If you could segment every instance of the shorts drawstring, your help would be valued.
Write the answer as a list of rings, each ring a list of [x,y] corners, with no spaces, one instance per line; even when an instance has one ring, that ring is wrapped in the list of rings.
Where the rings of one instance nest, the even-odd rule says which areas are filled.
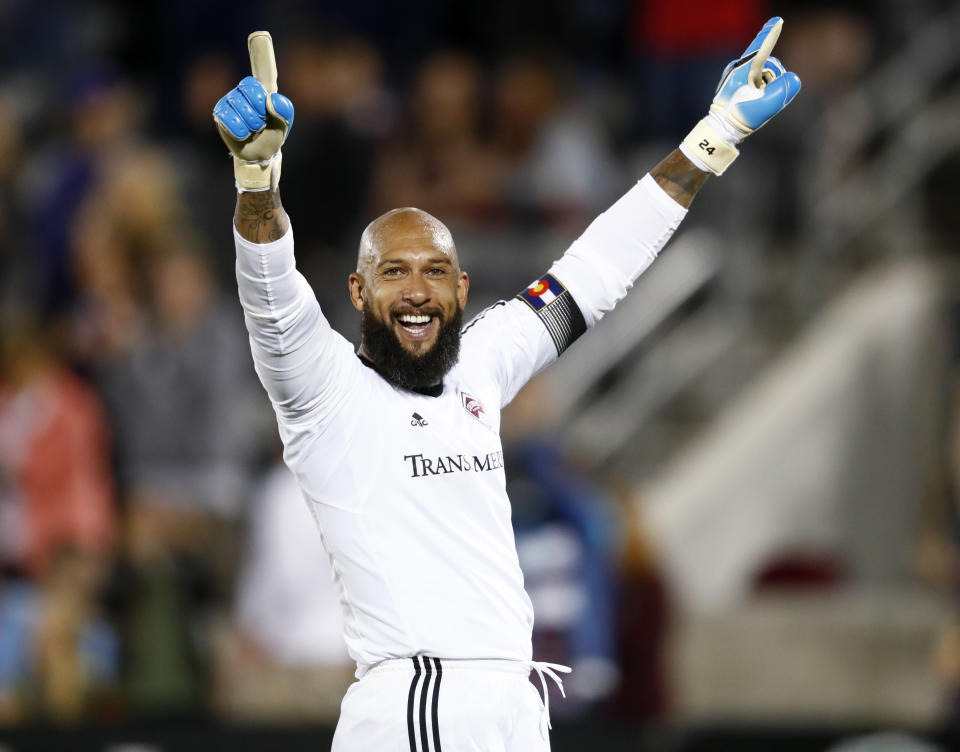
[[[552,729],[549,711],[549,693],[544,674],[548,676],[555,682],[564,698],[565,698],[565,693],[562,680],[555,672],[570,673],[572,669],[564,665],[545,662],[533,661],[529,661],[527,665],[536,672],[540,680],[543,692],[543,703],[544,713],[543,717],[546,722],[546,729],[543,728],[543,724],[541,722],[541,733],[546,737],[546,730]]]

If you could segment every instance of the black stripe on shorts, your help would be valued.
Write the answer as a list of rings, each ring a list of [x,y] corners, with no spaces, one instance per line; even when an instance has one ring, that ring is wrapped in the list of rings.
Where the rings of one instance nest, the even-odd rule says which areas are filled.
[[[442,670],[440,658],[435,658],[436,670],[436,675],[432,700],[433,735],[434,741],[434,752],[441,752],[440,740],[438,722],[438,704],[440,683],[442,676]]]
[[[419,716],[420,723],[421,745],[422,752],[428,752],[428,735],[426,719],[426,713],[428,694],[432,672],[432,664],[430,658],[422,657],[425,664],[425,675],[421,689]]]
[[[413,711],[416,688],[421,675],[421,669],[418,657],[412,658],[414,666],[414,676],[411,682],[408,697],[407,722],[410,748],[411,752],[417,752],[414,727],[414,715]]]

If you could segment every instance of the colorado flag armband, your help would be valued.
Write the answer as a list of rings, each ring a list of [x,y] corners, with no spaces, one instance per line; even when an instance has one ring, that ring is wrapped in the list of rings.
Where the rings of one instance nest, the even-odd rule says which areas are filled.
[[[519,293],[516,297],[521,300],[534,311],[546,327],[557,349],[558,355],[562,354],[587,328],[582,312],[565,286],[551,274],[547,274]]]

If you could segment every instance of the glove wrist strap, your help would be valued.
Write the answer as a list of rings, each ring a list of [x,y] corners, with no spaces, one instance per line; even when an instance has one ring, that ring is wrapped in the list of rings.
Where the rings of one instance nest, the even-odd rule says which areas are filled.
[[[709,115],[696,125],[679,146],[682,153],[702,171],[711,172],[716,175],[721,175],[739,155],[739,151],[714,129]]]
[[[261,192],[277,188],[281,170],[282,154],[279,152],[269,160],[262,162],[246,162],[234,156],[234,170],[237,192]]]
[[[739,145],[753,130],[741,128],[737,123],[736,112],[722,112],[715,109],[715,106],[712,106],[705,119],[717,134],[721,136],[728,144],[735,146]]]

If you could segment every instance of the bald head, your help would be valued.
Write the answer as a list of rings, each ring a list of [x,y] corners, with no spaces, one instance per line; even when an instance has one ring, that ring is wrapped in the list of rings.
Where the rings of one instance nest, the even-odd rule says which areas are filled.
[[[377,266],[384,254],[394,250],[433,250],[441,253],[448,258],[455,270],[460,271],[456,248],[449,230],[442,222],[430,214],[414,207],[404,207],[389,211],[373,220],[362,233],[359,245],[357,263],[357,273],[368,277],[370,270]]]
[[[466,304],[469,285],[468,275],[460,269],[455,246],[448,228],[433,216],[418,209],[407,207],[387,212],[370,223],[361,235],[356,272],[349,275],[348,284],[351,303],[362,315],[360,354],[379,366],[388,381],[401,386],[436,384],[456,361],[462,312]]]

